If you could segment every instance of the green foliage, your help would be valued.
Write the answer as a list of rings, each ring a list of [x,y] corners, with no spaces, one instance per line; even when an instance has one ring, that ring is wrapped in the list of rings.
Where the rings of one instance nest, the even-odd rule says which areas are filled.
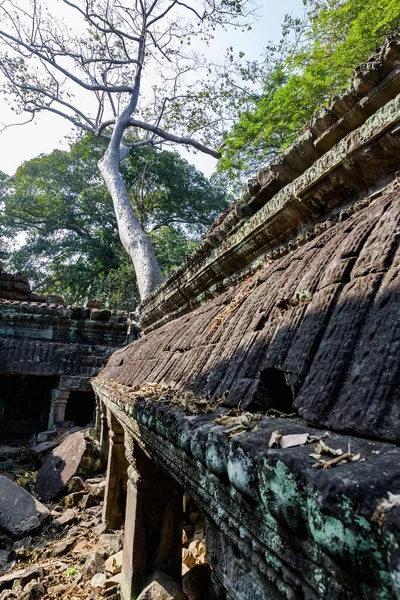
[[[304,20],[287,16],[284,24],[282,41],[276,46],[269,45],[269,62],[274,54],[278,57],[285,48],[284,57],[275,61],[271,74],[266,78],[262,95],[254,98],[253,108],[244,111],[225,142],[224,153],[218,168],[236,176],[249,175],[274,156],[293,140],[315,110],[328,101],[331,95],[347,86],[354,68],[367,59],[389,33],[399,26],[400,12],[400,0],[304,0],[307,15]]]
[[[42,155],[21,165],[14,176],[3,182],[7,189],[2,205],[1,230],[9,240],[19,234],[20,246],[11,251],[10,268],[26,273],[37,291],[64,295],[68,302],[83,302],[87,297],[100,299],[114,308],[131,309],[138,292],[133,268],[120,243],[112,202],[98,172],[97,163],[104,152],[104,142],[88,135],[72,144],[70,151],[55,150],[50,155]],[[122,164],[121,169],[130,194],[133,206],[142,224],[154,243],[157,258],[164,273],[182,262],[185,254],[193,249],[196,240],[226,206],[226,199],[220,187],[211,185],[205,177],[176,153],[155,150],[151,145],[136,149]]]

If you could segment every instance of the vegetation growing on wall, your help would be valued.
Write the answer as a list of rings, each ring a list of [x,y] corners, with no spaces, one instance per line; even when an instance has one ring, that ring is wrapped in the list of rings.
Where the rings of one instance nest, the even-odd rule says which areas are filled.
[[[253,173],[293,140],[315,110],[328,101],[330,96],[348,86],[351,74],[355,67],[367,59],[389,33],[399,26],[400,12],[400,0],[303,0],[306,10],[305,19],[286,16],[281,44],[268,46],[267,51],[271,72],[264,82],[262,93],[253,95],[253,107],[244,111],[225,142],[223,156],[219,163],[219,170],[228,172],[231,176],[243,178]]]

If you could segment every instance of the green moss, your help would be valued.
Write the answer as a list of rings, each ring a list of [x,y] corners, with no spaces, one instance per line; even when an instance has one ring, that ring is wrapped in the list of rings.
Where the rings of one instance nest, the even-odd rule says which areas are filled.
[[[288,467],[281,460],[273,461],[269,461],[265,460],[260,471],[260,495],[265,506],[280,520],[284,520],[290,528],[296,531],[304,521],[306,516],[306,511],[304,497],[300,491],[298,483]]]

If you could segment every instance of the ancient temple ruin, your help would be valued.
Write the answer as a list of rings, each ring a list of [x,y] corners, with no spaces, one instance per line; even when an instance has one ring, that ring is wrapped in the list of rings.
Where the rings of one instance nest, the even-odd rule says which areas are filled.
[[[400,37],[392,36],[354,75],[351,87],[318,110],[294,143],[250,182],[248,192],[213,226],[192,257],[142,304],[143,338],[115,352],[93,384],[98,401],[98,427],[109,456],[104,521],[112,528],[125,524],[122,592],[124,600],[136,599],[158,569],[180,581],[181,555],[182,495],[187,492],[205,514],[207,559],[211,567],[215,598],[223,600],[391,600],[400,597],[400,426],[399,316],[400,296]]]
[[[29,283],[23,275],[0,271],[0,436],[17,435],[23,436],[53,428],[55,423],[69,420],[83,427],[92,420],[94,409],[94,396],[89,380],[96,375],[113,350],[127,342],[128,325],[126,312],[114,313],[106,309],[72,306],[67,306],[60,296],[44,296],[31,291]],[[132,340],[138,336],[132,327]]]

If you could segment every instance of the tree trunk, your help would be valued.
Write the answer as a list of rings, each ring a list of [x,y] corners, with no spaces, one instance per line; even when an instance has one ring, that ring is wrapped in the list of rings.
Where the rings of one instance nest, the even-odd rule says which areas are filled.
[[[113,201],[120,239],[134,266],[138,284],[140,296],[142,301],[162,282],[163,278],[150,240],[142,228],[133,210],[127,190],[119,169],[120,156],[115,153],[110,147],[98,164],[102,176]]]

